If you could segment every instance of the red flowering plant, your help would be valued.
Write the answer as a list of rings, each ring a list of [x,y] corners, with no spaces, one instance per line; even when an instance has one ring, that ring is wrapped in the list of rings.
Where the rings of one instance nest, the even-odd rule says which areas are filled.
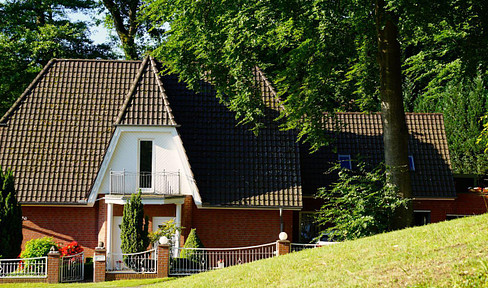
[[[59,250],[63,257],[64,256],[68,256],[77,254],[83,252],[84,250],[76,241],[72,241],[65,246],[60,248]]]

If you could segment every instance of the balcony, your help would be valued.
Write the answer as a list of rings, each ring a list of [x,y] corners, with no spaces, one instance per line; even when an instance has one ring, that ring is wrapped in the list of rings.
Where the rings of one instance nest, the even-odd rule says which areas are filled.
[[[145,172],[139,173],[123,171],[110,171],[110,186],[109,193],[112,195],[129,195],[135,193],[137,193],[140,189],[143,194],[162,195],[180,195],[180,175],[179,171],[175,172],[166,172],[168,171],[153,173],[147,173]]]

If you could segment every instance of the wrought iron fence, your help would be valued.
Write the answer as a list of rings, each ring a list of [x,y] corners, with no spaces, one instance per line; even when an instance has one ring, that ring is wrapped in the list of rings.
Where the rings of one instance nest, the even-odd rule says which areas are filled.
[[[106,268],[107,272],[113,272],[136,273],[157,273],[157,249],[153,249],[143,252],[126,254],[120,253],[109,253],[107,259],[107,266]]]
[[[178,276],[189,275],[207,271],[251,262],[276,256],[276,243],[270,243],[261,245],[235,248],[177,248],[177,253],[171,253],[170,258],[170,269],[169,274],[172,276]]]
[[[168,171],[153,173],[138,173],[122,171],[110,171],[110,194],[123,194],[121,195],[136,193],[140,189],[142,193],[158,194],[163,195],[176,195],[180,193],[180,172],[166,172]]]
[[[74,255],[66,256],[61,257],[60,262],[60,281],[64,283],[65,282],[69,282],[82,281],[84,278],[84,252],[82,252]]]
[[[312,249],[320,246],[316,244],[307,244],[295,243],[291,243],[291,247],[290,252],[298,252],[307,249]]]
[[[30,258],[8,259],[0,259],[0,278],[38,278],[47,277],[47,257],[38,257],[34,258]]]

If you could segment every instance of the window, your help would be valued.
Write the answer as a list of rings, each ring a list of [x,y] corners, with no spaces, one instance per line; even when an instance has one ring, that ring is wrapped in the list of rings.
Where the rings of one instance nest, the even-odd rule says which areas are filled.
[[[152,188],[152,162],[153,154],[152,156],[153,145],[153,141],[144,140],[140,140],[139,155],[139,188]]]
[[[341,168],[352,169],[351,160],[351,156],[349,155],[343,154],[339,154],[338,159],[339,157],[340,166]]]
[[[316,223],[315,219],[316,213],[314,212],[300,212],[299,215],[300,219],[299,220],[300,227],[299,242],[302,243],[311,243],[311,242],[315,237],[319,236],[320,228],[318,224]]]
[[[446,214],[446,220],[451,220],[461,218],[467,217],[472,215],[468,215],[454,214]]]
[[[431,223],[431,211],[429,210],[414,210],[414,225],[416,226],[420,226],[425,225]]]
[[[412,155],[410,155],[408,156],[409,166],[409,170],[411,171],[415,171],[415,168],[414,159]]]

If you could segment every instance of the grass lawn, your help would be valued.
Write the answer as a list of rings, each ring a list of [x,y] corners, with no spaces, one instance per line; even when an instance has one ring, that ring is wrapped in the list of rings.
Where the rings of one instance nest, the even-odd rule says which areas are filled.
[[[488,214],[460,219],[378,235],[362,239],[273,258],[242,265],[162,282],[151,280],[120,281],[97,284],[70,284],[77,287],[123,287],[148,285],[148,287],[309,287],[488,287]],[[48,287],[37,284],[15,285],[11,287]],[[59,284],[64,287],[71,286]]]

